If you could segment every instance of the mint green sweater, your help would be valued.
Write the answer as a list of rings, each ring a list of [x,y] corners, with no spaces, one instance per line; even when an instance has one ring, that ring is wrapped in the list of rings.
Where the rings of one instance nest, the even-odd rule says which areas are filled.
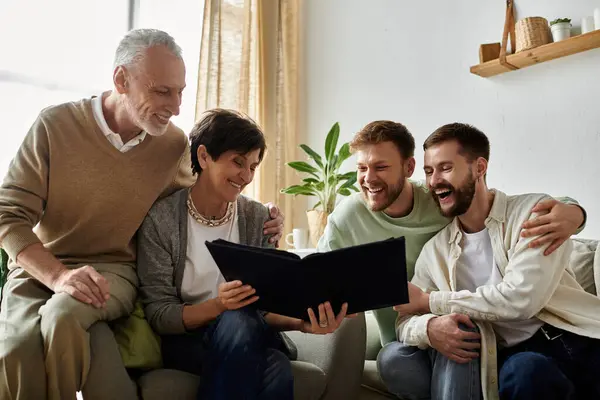
[[[361,193],[356,193],[340,202],[329,217],[327,226],[323,235],[318,244],[318,251],[321,252],[388,239],[392,237],[405,237],[406,245],[406,256],[408,279],[412,278],[416,261],[424,244],[451,221],[441,215],[435,202],[425,186],[424,182],[412,181],[414,197],[412,211],[406,217],[394,218],[390,217],[383,212],[373,212],[369,210],[362,197]],[[396,339],[395,324],[397,314],[392,308],[386,308],[373,311],[379,327],[382,346]]]

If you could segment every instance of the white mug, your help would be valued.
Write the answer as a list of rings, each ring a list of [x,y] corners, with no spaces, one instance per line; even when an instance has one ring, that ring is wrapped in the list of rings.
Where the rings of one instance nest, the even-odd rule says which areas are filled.
[[[582,17],[582,21],[581,25],[582,29],[582,34],[588,33],[593,31],[595,30],[595,26],[594,17],[590,16]]]
[[[308,230],[304,229],[293,229],[292,233],[287,234],[285,239],[286,243],[290,246],[292,246],[296,249],[306,249],[308,246],[308,236],[309,238]],[[290,243],[290,237],[292,241]]]

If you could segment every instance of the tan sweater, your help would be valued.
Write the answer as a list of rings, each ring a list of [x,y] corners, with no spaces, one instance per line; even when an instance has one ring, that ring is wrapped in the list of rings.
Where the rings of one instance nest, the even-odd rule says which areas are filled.
[[[90,99],[53,106],[42,111],[28,133],[11,164],[0,190],[0,246],[6,250],[12,260],[27,246],[40,242],[64,263],[135,262],[134,236],[151,206],[159,198],[192,184],[188,141],[182,131],[172,124],[163,136],[157,137],[147,135],[144,141],[128,152],[122,154],[104,136],[94,119]]]

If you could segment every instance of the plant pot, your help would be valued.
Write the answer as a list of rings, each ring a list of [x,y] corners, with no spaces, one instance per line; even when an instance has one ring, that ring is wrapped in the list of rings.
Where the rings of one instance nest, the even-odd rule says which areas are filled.
[[[307,210],[307,215],[311,244],[316,248],[320,238],[323,234],[327,223],[328,214],[325,212],[317,210]]]
[[[551,30],[554,42],[556,42],[570,38],[571,34],[571,24],[566,22],[560,22],[562,23],[558,23],[551,26]]]

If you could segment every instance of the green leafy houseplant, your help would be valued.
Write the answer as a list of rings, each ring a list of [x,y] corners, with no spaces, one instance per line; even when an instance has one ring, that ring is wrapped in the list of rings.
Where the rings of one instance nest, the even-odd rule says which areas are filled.
[[[558,18],[550,22],[550,26],[552,26],[559,23],[571,23],[571,19],[567,18]]]
[[[339,170],[344,161],[351,157],[349,143],[344,143],[336,154],[340,130],[337,121],[332,127],[326,137],[324,158],[306,144],[299,145],[303,150],[316,165],[312,165],[304,161],[294,161],[286,164],[292,168],[308,175],[300,185],[293,185],[281,190],[282,193],[296,195],[317,196],[319,200],[312,210],[320,208],[324,213],[329,214],[333,211],[336,203],[337,195],[348,196],[354,191],[358,193],[359,189],[355,185],[357,178],[356,171],[340,174]]]

